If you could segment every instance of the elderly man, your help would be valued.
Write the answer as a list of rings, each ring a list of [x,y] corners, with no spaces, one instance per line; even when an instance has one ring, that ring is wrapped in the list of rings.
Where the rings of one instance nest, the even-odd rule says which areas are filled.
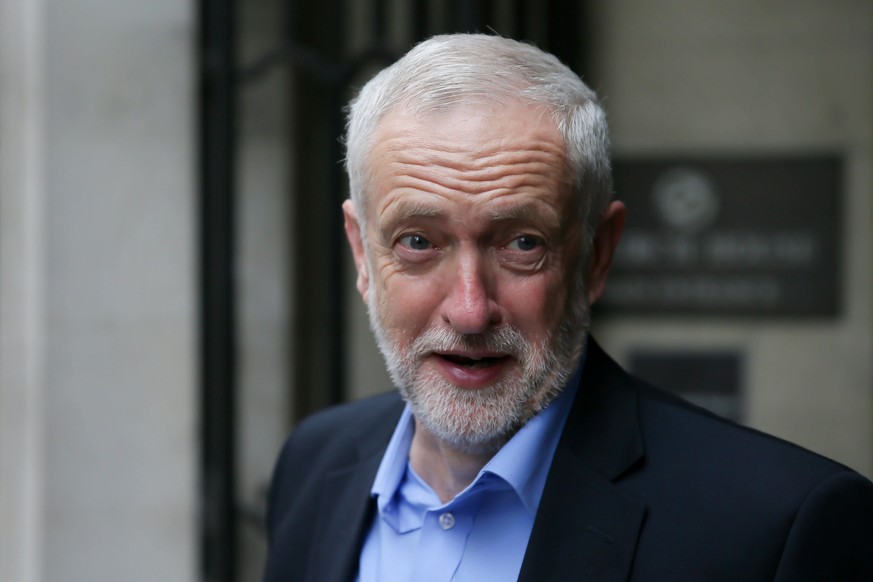
[[[873,484],[851,470],[794,446],[723,421],[626,375],[588,336],[589,306],[601,296],[626,213],[623,205],[612,198],[607,127],[595,94],[554,57],[515,41],[485,35],[451,35],[426,40],[370,81],[350,105],[347,164],[353,198],[342,206],[361,293],[390,374],[399,391],[329,410],[302,423],[286,444],[278,462],[270,499],[267,581],[548,580],[873,580]]]

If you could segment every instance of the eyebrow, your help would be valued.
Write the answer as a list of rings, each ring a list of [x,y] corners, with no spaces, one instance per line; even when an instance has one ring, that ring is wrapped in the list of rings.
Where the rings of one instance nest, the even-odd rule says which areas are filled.
[[[383,213],[380,218],[381,225],[393,225],[401,221],[416,218],[437,218],[444,215],[444,211],[435,205],[419,201],[404,199],[397,202],[389,206]]]
[[[556,225],[560,224],[560,218],[553,211],[545,212],[529,204],[513,204],[502,207],[499,207],[491,211],[490,216],[492,221],[510,221],[515,220],[536,223],[552,223]]]
[[[541,213],[526,205],[511,205],[492,210],[491,215],[491,219],[495,221],[512,220],[527,220],[541,218]]]

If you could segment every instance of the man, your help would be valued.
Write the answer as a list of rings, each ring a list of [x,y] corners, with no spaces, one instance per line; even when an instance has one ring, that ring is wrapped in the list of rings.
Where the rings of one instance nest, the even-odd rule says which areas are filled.
[[[625,219],[625,206],[612,200],[606,120],[593,92],[552,56],[512,40],[480,35],[453,35],[427,40],[369,82],[350,106],[347,164],[353,198],[342,206],[358,276],[356,285],[367,305],[374,332],[398,392],[331,409],[302,423],[283,448],[272,486],[269,516],[270,551],[266,581],[519,580],[873,580],[873,484],[851,470],[794,446],[728,423],[628,376],[587,336],[589,305],[600,298]]]

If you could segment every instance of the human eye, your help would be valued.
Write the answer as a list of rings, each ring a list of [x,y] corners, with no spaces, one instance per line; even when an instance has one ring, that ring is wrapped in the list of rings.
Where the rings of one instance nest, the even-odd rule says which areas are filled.
[[[398,240],[398,244],[407,249],[415,251],[425,251],[434,248],[434,245],[425,237],[419,234],[410,234],[402,236]]]
[[[510,240],[502,246],[500,255],[502,263],[509,269],[524,271],[535,271],[542,267],[543,263],[547,256],[547,243],[542,237],[529,234],[512,235]]]
[[[506,246],[506,248],[513,251],[528,252],[534,251],[540,249],[543,245],[543,241],[538,237],[530,235],[520,235],[509,242]]]

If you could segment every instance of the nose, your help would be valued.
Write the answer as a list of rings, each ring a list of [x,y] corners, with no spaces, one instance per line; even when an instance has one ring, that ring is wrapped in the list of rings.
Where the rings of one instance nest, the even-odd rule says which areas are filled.
[[[484,333],[489,326],[499,322],[499,310],[492,293],[493,281],[487,258],[481,256],[480,252],[467,252],[456,258],[454,273],[450,280],[450,286],[443,304],[443,318],[456,332],[467,335],[474,335]]]

